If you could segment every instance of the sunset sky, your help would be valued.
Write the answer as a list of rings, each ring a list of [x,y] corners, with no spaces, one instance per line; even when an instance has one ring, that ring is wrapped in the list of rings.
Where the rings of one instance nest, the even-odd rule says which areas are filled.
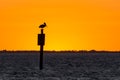
[[[47,27],[43,30],[46,35],[45,50],[93,50],[91,49],[98,50],[103,50],[116,51],[120,50],[120,0],[0,0],[0,50],[39,50],[39,46],[37,44],[37,34],[40,33],[40,29],[37,27],[44,22],[47,22]]]

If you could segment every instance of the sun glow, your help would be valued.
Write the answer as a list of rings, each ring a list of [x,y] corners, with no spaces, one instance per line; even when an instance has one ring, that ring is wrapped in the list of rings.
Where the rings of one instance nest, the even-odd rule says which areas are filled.
[[[120,50],[120,36],[119,38],[120,32],[120,1],[118,0],[81,0],[58,0],[60,1],[52,0],[32,0],[34,1],[28,0],[22,0],[18,1],[14,0],[1,0],[0,3],[0,7],[1,11],[0,16],[0,50],[6,49],[7,50],[39,50],[39,46],[37,44],[37,34],[40,33],[40,29],[37,27],[44,22],[46,22],[47,26],[44,30],[46,35],[45,50],[89,50],[93,49],[98,50],[111,50],[109,51],[116,50]]]

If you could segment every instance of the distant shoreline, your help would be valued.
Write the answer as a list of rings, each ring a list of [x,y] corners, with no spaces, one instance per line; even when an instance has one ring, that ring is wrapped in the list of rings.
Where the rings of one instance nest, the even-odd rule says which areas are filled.
[[[78,51],[72,50],[68,51],[70,50],[66,51],[44,51],[44,53],[120,53],[120,51],[102,51],[90,50],[91,51],[83,50]],[[29,51],[22,50],[24,51],[17,50],[19,51],[13,51],[1,50],[0,53],[39,53],[39,51],[30,50],[32,51],[29,50]]]

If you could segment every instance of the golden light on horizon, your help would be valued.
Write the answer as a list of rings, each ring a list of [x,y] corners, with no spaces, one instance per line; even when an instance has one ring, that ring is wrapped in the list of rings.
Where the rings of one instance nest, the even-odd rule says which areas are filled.
[[[39,46],[37,44],[37,35],[40,31],[39,27],[38,26],[44,22],[46,22],[48,26],[44,29],[46,35],[45,50],[89,50],[93,49],[98,50],[111,50],[109,51],[116,50],[120,50],[120,20],[120,1],[118,0],[81,0],[83,1],[77,0],[58,0],[60,1],[52,0],[22,0],[18,1],[14,0],[1,0],[0,3],[0,11],[1,9],[0,18],[0,50],[5,50],[3,49],[10,50],[39,50]]]

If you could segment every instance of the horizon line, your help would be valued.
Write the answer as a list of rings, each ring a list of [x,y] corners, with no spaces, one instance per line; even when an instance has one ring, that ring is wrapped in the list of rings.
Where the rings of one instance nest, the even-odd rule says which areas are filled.
[[[56,50],[44,50],[44,52],[77,52],[75,53],[80,52],[84,52],[89,53],[93,52],[94,53],[98,52],[99,53],[103,52],[110,53],[116,53],[114,52],[120,53],[120,51],[116,51],[102,50],[58,50],[60,51]],[[39,52],[39,50],[0,50],[0,52]]]

